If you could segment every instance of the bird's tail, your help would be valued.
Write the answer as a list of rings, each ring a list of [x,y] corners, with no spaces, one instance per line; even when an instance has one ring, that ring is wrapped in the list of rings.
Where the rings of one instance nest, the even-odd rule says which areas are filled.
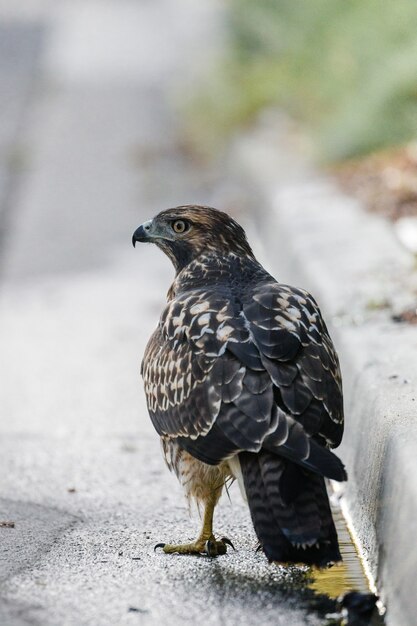
[[[333,521],[323,476],[306,470],[292,462],[262,449],[258,454],[243,452],[239,454],[239,458],[245,490],[255,530],[261,546],[268,560],[289,563],[305,563],[322,567],[341,560],[336,530]]]

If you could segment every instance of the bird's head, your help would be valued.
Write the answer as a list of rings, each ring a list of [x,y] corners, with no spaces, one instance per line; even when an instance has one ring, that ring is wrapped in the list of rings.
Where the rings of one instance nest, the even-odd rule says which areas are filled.
[[[247,241],[245,233],[242,227],[224,212],[209,207],[188,205],[190,206],[181,206],[163,211],[137,228],[132,237],[132,242],[135,247],[136,242],[154,243],[166,253],[173,263],[178,272],[203,253],[215,253],[221,255],[235,254],[236,255],[253,257],[253,253]]]

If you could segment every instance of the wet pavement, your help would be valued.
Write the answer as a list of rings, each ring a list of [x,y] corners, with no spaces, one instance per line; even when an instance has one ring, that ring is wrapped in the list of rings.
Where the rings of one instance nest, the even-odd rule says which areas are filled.
[[[234,486],[218,507],[216,530],[230,537],[238,550],[216,559],[163,555],[152,550],[156,542],[192,540],[199,525],[198,515],[190,516],[180,488],[164,466],[157,437],[147,417],[138,368],[147,337],[155,325],[173,274],[167,259],[154,247],[131,248],[130,237],[136,226],[166,206],[194,202],[222,206],[241,218],[254,197],[220,165],[202,166],[184,151],[178,114],[172,103],[178,96],[179,78],[189,78],[221,42],[221,9],[216,3],[186,0],[70,2],[30,2],[24,13],[1,1],[2,30],[13,43],[12,63],[21,64],[21,71],[12,73],[1,55],[0,70],[9,74],[9,112],[0,122],[2,167],[0,196],[2,220],[0,302],[0,407],[0,521],[14,521],[14,527],[0,527],[0,623],[5,626],[90,626],[204,622],[208,624],[322,624],[326,613],[334,610],[334,603],[308,589],[304,571],[268,566],[263,556],[255,553],[256,541],[247,509]]]

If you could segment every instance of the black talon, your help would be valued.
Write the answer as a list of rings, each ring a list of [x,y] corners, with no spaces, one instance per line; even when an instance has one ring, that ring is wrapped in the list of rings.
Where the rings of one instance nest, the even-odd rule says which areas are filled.
[[[154,550],[155,552],[157,548],[164,548],[166,544],[164,543],[159,543],[154,546]]]
[[[264,547],[260,544],[259,544],[256,549],[255,553],[256,553],[260,552],[263,548]]]
[[[235,551],[237,551],[236,550],[233,544],[230,539],[226,537],[222,537],[221,540],[223,543],[229,546]]]
[[[216,557],[217,555],[217,550],[215,542],[208,540],[207,542],[206,540],[205,546],[206,554],[210,557]]]

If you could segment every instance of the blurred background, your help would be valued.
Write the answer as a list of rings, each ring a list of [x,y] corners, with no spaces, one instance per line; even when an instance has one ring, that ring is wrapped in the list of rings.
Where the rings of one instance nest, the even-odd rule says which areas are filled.
[[[303,147],[317,162],[330,167],[346,190],[358,196],[367,207],[392,219],[416,214],[417,184],[417,150],[416,146],[417,116],[416,82],[417,78],[417,12],[413,0],[403,0],[383,6],[376,0],[354,0],[350,2],[327,0],[293,2],[289,0],[228,0],[226,13],[227,37],[224,53],[218,63],[212,67],[209,80],[201,85],[193,104],[193,132],[198,141],[215,149],[218,142],[250,123],[266,107],[277,106],[288,114],[301,134]],[[209,125],[215,128],[208,133],[203,132]]]
[[[261,118],[265,134],[277,134],[283,171],[272,173],[276,180],[292,175],[293,162],[279,139],[283,124],[293,144],[371,208],[395,219],[417,213],[417,12],[413,0],[382,3],[378,0],[77,0],[0,0],[0,520],[15,524],[15,533],[4,531],[5,558],[0,559],[0,622],[18,625],[21,614],[32,616],[25,623],[105,624],[97,612],[99,607],[110,623],[124,624],[128,605],[151,607],[156,624],[182,617],[185,608],[174,601],[176,596],[186,597],[187,564],[178,576],[151,553],[149,546],[178,534],[194,535],[178,485],[163,467],[158,439],[148,419],[138,369],[146,341],[157,322],[173,273],[168,260],[154,247],[131,247],[131,235],[138,225],[166,207],[190,203],[210,204],[228,211],[249,227],[251,241],[259,251],[255,214],[261,215],[259,193],[243,175],[232,147]],[[262,560],[252,553],[250,523],[245,508],[234,502],[234,525],[247,539],[248,561],[232,561],[240,572],[272,581]],[[245,605],[236,590],[218,595],[210,602],[212,623],[227,623],[227,611],[233,608],[235,623],[245,624]],[[283,602],[274,585],[250,594],[251,610],[277,625],[277,603]],[[209,595],[195,565],[197,604],[187,605],[189,619],[199,619]],[[140,563],[116,560],[139,552],[148,568],[139,588],[135,576]],[[219,521],[227,529],[227,509]]]
[[[217,69],[218,89],[205,92],[208,116],[218,116],[218,123],[229,129],[246,121],[265,105],[278,104],[308,129],[315,144],[315,154],[325,160],[346,159],[409,141],[416,135],[416,28],[417,16],[414,3],[410,0],[401,0],[383,8],[377,0],[354,1],[350,2],[322,0],[312,3],[306,0],[295,3],[290,0],[231,0],[228,4],[229,41],[223,63]]]
[[[32,218],[55,236],[44,237],[41,255],[35,253],[30,269],[83,265],[92,237],[99,238],[102,245],[96,256],[107,255],[106,244],[129,229],[146,188],[152,210],[186,201],[224,202],[237,212],[245,197],[227,177],[218,180],[219,165],[231,142],[267,109],[277,108],[288,116],[300,148],[335,177],[349,193],[357,194],[369,208],[394,219],[415,214],[417,199],[416,88],[417,66],[417,15],[412,0],[400,0],[382,8],[378,0],[352,1],[231,0],[220,2],[127,0],[75,2],[32,0],[23,3],[0,1],[1,88],[0,93],[0,195],[2,246],[5,250],[18,220],[26,233],[24,256],[40,243],[33,233]],[[33,210],[17,209],[17,190],[32,177],[41,156],[50,160],[51,171],[38,173],[48,197],[43,199],[42,217]],[[120,191],[125,188],[130,183],[131,210],[122,209]],[[17,272],[17,260],[3,259],[9,273]],[[78,210],[83,216],[81,225],[74,217]],[[76,235],[77,254],[70,254]],[[113,179],[116,168],[121,171],[117,183]],[[98,210],[102,224],[93,224]],[[20,254],[9,245],[11,256]]]

